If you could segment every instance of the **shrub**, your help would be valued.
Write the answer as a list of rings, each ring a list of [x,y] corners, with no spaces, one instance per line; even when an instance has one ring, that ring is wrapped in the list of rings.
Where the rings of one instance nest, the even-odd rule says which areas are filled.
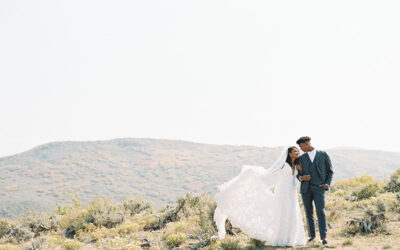
[[[142,197],[138,197],[135,199],[125,199],[122,204],[125,209],[129,211],[130,215],[132,216],[136,214],[144,212],[148,213],[152,213],[153,212],[152,203],[149,201],[144,200]]]
[[[136,232],[140,231],[142,228],[138,223],[132,222],[124,222],[123,224],[119,225],[118,230],[118,232],[122,235],[127,235]]]
[[[350,189],[357,188],[357,187],[369,185],[369,184],[373,184],[376,182],[372,176],[367,175],[363,175],[363,176],[353,178],[344,180],[340,180],[336,181],[332,189],[336,190],[337,189],[345,189],[343,190]]]
[[[88,214],[86,220],[98,226],[103,226],[109,228],[111,228],[118,224],[122,223],[126,219],[126,214],[125,210],[120,207],[114,206],[107,200],[99,200],[91,202],[87,209]]]
[[[5,245],[0,245],[0,250],[17,250],[17,247],[11,244],[3,244]]]
[[[135,244],[138,244],[137,240],[128,238],[123,238],[116,236],[118,237],[112,238],[107,238],[97,242],[96,245],[96,249],[139,249],[135,247],[134,248]]]
[[[386,210],[387,205],[384,201],[380,200],[378,200],[377,204],[376,202],[377,211],[380,212],[385,212]]]
[[[66,214],[61,218],[60,223],[60,227],[65,230],[65,236],[68,238],[73,238],[76,233],[80,230],[84,228],[87,221],[88,211],[85,209],[78,207],[72,207],[68,209]]]
[[[32,213],[28,213],[26,216],[22,217],[22,224],[27,227],[33,232],[35,237],[39,235],[42,232],[44,232],[57,229],[58,223],[59,223],[58,218],[58,216],[50,216],[49,218],[47,214]]]
[[[221,242],[220,247],[225,250],[237,250],[241,249],[239,242],[239,240],[226,239]]]
[[[358,200],[367,199],[368,199],[376,195],[380,189],[380,187],[377,182],[373,184],[369,184],[354,191],[352,195]]]
[[[265,247],[265,242],[263,241],[261,241],[257,239],[250,238],[249,241],[249,245],[252,247],[257,247],[255,248],[259,247],[257,248]]]
[[[0,238],[1,238],[9,233],[11,227],[9,222],[8,221],[4,219],[0,219]]]
[[[118,233],[116,229],[114,228],[109,229],[104,227],[101,227],[92,232],[90,234],[92,238],[93,239],[97,241],[106,238],[112,238],[118,235]]]
[[[185,234],[181,233],[175,233],[177,234],[172,234],[168,236],[167,235],[166,241],[166,245],[170,246],[171,247],[177,247],[179,246],[186,241],[187,238]]]
[[[134,222],[140,226],[140,230],[149,230],[154,228],[157,222],[157,218],[152,214],[135,214],[132,219],[133,221]]]
[[[349,246],[353,245],[353,240],[350,239],[346,239],[342,244],[342,246]]]
[[[45,243],[47,239],[45,236],[42,236],[37,238],[31,242],[31,249],[34,250],[44,249],[45,247]]]
[[[11,236],[15,238],[15,240],[19,243],[27,241],[34,237],[34,233],[30,231],[30,229],[24,226],[19,223],[15,223],[11,225]]]
[[[384,187],[384,190],[388,192],[400,192],[400,168],[399,168],[391,175],[389,183]]]
[[[83,244],[77,241],[71,239],[67,239],[62,245],[62,248],[65,250],[74,250],[81,249],[83,246]]]

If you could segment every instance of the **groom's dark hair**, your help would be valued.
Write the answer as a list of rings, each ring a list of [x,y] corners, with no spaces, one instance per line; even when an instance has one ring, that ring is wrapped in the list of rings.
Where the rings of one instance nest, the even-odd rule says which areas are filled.
[[[298,145],[302,143],[308,142],[312,139],[308,136],[304,136],[300,138],[295,142],[298,144]]]

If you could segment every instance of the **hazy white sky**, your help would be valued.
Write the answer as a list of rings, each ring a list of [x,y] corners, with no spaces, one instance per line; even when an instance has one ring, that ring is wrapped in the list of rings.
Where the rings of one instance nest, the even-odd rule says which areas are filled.
[[[315,145],[321,148],[349,146],[396,151],[400,151],[399,81],[400,77],[400,1],[339,0],[331,1],[220,1],[216,0],[188,1],[154,1],[150,0],[134,1],[32,1],[0,0],[0,156],[18,153],[39,144],[63,140],[99,140],[126,137],[143,137],[179,139],[205,143],[270,146],[293,144],[302,134],[311,136]]]

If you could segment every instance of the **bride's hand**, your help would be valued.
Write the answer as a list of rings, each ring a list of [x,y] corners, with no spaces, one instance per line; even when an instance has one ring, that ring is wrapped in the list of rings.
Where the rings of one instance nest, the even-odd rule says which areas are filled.
[[[302,166],[300,165],[296,165],[296,169],[302,174]]]
[[[310,181],[311,180],[311,176],[309,175],[303,175],[305,176],[300,176],[300,181]]]

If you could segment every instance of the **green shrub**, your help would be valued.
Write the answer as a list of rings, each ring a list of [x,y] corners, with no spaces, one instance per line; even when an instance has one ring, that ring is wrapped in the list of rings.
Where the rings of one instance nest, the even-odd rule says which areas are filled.
[[[259,247],[257,248],[265,247],[265,242],[263,241],[261,241],[257,239],[250,238],[249,243],[250,247],[257,247],[255,248]]]
[[[241,249],[239,242],[239,240],[226,239],[221,242],[220,247],[225,250],[237,250]]]
[[[389,183],[384,187],[384,190],[388,192],[400,192],[400,168],[399,168],[391,175]]]
[[[167,235],[166,241],[166,245],[170,246],[171,247],[177,247],[179,246],[186,241],[187,238],[185,234],[181,233],[175,233],[177,234],[172,234],[168,236]]]
[[[369,184],[360,188],[359,189],[354,191],[352,195],[358,200],[367,199],[368,199],[376,195],[380,189],[380,187],[377,182],[373,184]]]

